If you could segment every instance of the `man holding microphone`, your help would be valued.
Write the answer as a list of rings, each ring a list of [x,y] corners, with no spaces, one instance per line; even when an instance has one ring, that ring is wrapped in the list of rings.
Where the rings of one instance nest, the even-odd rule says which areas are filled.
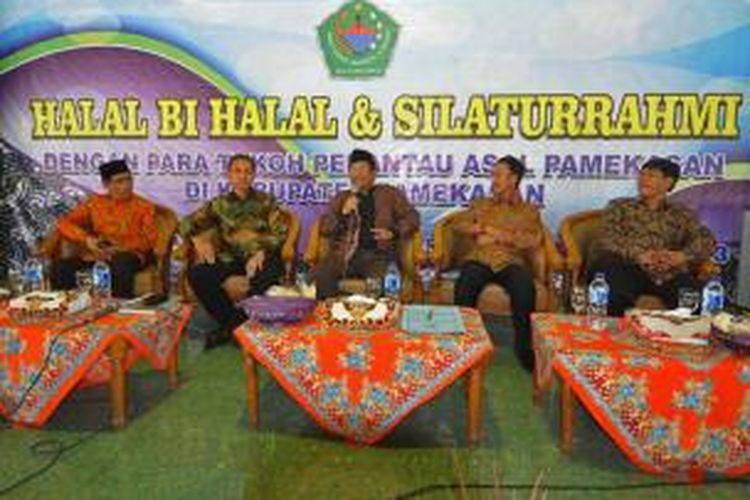
[[[324,299],[339,294],[338,281],[345,277],[362,278],[375,277],[382,278],[389,261],[397,261],[399,242],[410,238],[419,227],[419,214],[401,191],[390,185],[376,184],[377,164],[375,157],[369,151],[354,149],[349,156],[349,176],[352,188],[338,193],[329,204],[320,221],[320,234],[333,240],[332,249],[314,270],[318,299]]]

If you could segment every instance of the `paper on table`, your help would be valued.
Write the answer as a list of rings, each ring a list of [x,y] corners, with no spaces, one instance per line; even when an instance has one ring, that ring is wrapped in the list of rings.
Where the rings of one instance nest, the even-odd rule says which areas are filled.
[[[408,305],[403,308],[401,325],[403,330],[410,333],[435,334],[461,334],[465,333],[465,329],[462,316],[458,307],[452,306],[412,305]]]

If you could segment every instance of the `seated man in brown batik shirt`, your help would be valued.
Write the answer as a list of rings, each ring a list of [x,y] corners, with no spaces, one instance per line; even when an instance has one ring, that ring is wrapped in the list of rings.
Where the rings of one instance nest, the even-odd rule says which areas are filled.
[[[493,282],[503,287],[510,297],[515,335],[515,351],[523,367],[530,371],[533,367],[534,358],[531,342],[530,314],[535,308],[535,289],[532,271],[525,264],[527,255],[539,248],[542,243],[543,229],[538,208],[522,201],[518,186],[526,170],[524,164],[514,156],[505,156],[497,161],[492,177],[493,196],[473,201],[469,207],[459,218],[456,229],[475,238],[475,242],[466,261],[461,268],[460,276],[456,284],[454,301],[457,305],[475,307],[483,288]]]
[[[354,149],[349,157],[349,176],[352,188],[338,193],[329,204],[321,219],[320,234],[333,240],[332,249],[314,271],[318,298],[322,299],[339,294],[338,281],[344,277],[364,278],[369,277],[382,277],[389,261],[398,262],[398,245],[412,236],[419,228],[419,214],[400,190],[390,185],[376,184],[377,164],[374,156],[369,151]]]
[[[698,288],[702,286],[690,270],[711,257],[715,246],[715,240],[709,229],[702,225],[694,212],[680,205],[666,201],[667,193],[673,189],[679,178],[680,170],[677,164],[667,159],[654,157],[642,166],[638,178],[639,197],[617,199],[610,202],[605,211],[603,232],[597,244],[601,255],[589,268],[589,281],[598,272],[603,272],[610,287],[608,314],[620,317],[643,294],[651,294],[659,296],[669,308],[677,307],[679,288]]]

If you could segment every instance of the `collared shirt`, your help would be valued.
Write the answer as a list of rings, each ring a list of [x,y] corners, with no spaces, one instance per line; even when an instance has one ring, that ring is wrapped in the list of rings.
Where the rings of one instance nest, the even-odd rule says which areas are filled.
[[[155,218],[155,205],[136,194],[124,200],[116,200],[108,195],[94,194],[57,221],[57,227],[62,237],[79,244],[84,244],[87,237],[99,237],[114,245],[119,249],[137,254],[143,261],[149,257],[155,246],[158,236]]]
[[[408,240],[419,228],[420,215],[400,189],[387,184],[376,184],[368,191],[373,197],[373,228],[389,229],[394,235],[394,239],[376,241],[375,246],[378,251],[386,253],[394,251],[399,242]],[[357,232],[361,233],[359,218],[341,214],[342,208],[347,199],[351,196],[352,191],[347,189],[339,192],[329,203],[326,210],[320,218],[320,233],[325,237],[332,239],[332,249],[344,255],[352,255],[359,246],[359,235],[354,236]]]
[[[272,195],[252,189],[244,199],[231,192],[220,196],[208,202],[181,222],[180,231],[186,238],[208,233],[217,247],[217,255],[220,260],[228,262],[239,258],[246,259],[261,249],[270,252],[278,250],[285,240],[287,229],[281,218],[281,212],[275,199]]]
[[[510,201],[503,201],[493,197],[473,200],[468,209],[458,216],[456,229],[475,238],[464,260],[474,260],[486,265],[496,272],[511,264],[528,265],[532,251],[541,245],[543,232],[543,228],[539,211],[535,206],[522,201],[517,193]],[[512,244],[502,244],[493,240],[488,241],[472,231],[477,224],[507,233],[512,237]]]
[[[602,234],[598,242],[598,250],[613,254],[634,263],[645,250],[667,250],[684,252],[688,259],[688,265],[699,264],[712,256],[715,246],[715,240],[710,230],[701,224],[696,214],[691,210],[679,204],[666,202],[656,209],[651,209],[639,198],[620,198],[610,202],[605,210]],[[651,272],[651,277],[657,281],[662,282],[687,269],[684,267],[673,269],[661,273]]]

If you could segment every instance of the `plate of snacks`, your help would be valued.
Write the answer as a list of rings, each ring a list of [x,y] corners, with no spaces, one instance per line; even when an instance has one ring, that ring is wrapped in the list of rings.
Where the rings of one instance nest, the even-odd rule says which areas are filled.
[[[721,312],[713,317],[711,324],[711,332],[712,338],[733,350],[745,354],[750,353],[750,316],[743,314],[732,314],[728,312]]]
[[[329,325],[346,327],[353,329],[373,329],[386,328],[392,325],[398,316],[400,309],[400,304],[395,300],[388,298],[377,299],[362,295],[356,294],[351,296],[328,299],[321,304],[320,315],[323,322]]]
[[[34,322],[61,318],[69,314],[75,314],[91,306],[91,297],[87,294],[79,294],[74,292],[58,291],[34,291],[9,300],[8,310],[11,318],[20,323]]]

